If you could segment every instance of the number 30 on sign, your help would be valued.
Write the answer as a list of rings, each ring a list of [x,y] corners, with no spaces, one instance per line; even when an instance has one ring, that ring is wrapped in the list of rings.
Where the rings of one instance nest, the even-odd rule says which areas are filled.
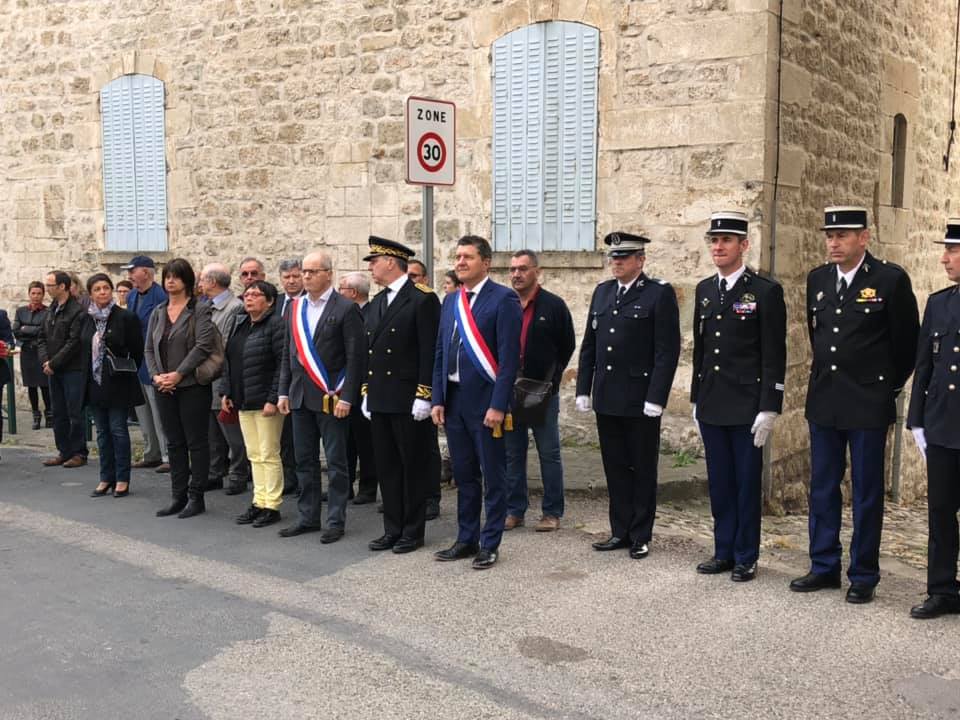
[[[406,181],[411,184],[430,185],[453,185],[455,180],[455,152],[456,106],[451,102],[414,97],[407,98],[406,116]]]

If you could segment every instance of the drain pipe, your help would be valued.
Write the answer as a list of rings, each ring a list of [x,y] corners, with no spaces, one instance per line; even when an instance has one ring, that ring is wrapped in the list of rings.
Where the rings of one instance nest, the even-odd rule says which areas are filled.
[[[768,271],[771,275],[775,275],[776,267],[776,247],[780,162],[781,136],[781,115],[783,44],[783,20],[784,0],[780,0],[778,16],[778,39],[777,72],[775,167],[773,182],[771,210],[770,215],[770,237],[768,249]],[[775,438],[771,437],[764,446],[762,452],[762,494],[763,504],[769,507],[772,496],[772,446]]]

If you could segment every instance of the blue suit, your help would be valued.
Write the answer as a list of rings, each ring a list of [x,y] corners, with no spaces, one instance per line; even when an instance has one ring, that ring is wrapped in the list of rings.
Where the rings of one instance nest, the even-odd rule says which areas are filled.
[[[518,297],[513,290],[488,279],[472,302],[472,313],[478,329],[498,364],[497,380],[493,383],[475,367],[461,343],[457,359],[450,357],[450,348],[455,328],[455,306],[460,293],[451,293],[444,299],[437,338],[432,387],[432,405],[444,407],[445,424],[454,478],[458,487],[458,542],[479,544],[486,549],[495,550],[500,544],[507,510],[505,442],[503,438],[494,438],[491,430],[482,424],[488,408],[507,412],[519,363],[519,343],[522,315]],[[459,383],[449,382],[450,368],[459,366]],[[486,523],[480,531],[481,500],[485,509]]]

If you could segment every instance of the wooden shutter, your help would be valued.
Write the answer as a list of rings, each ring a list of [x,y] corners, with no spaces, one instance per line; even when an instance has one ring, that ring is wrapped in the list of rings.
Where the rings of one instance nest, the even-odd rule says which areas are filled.
[[[599,54],[599,30],[579,23],[555,22],[525,26],[495,41],[493,53],[494,136],[493,141],[493,225],[494,247],[498,250],[513,250],[525,247],[537,250],[595,250],[597,93]]]
[[[106,214],[106,249],[120,251],[167,250],[167,219],[164,114],[164,90],[162,81],[147,75],[125,75],[114,80],[101,90],[104,201]]]

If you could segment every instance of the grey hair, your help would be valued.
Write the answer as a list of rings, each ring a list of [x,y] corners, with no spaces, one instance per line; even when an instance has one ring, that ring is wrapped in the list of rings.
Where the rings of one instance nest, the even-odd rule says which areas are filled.
[[[301,258],[293,258],[280,261],[278,268],[279,273],[284,273],[289,272],[295,269],[300,270],[302,266],[301,265]]]
[[[257,258],[251,256],[247,256],[240,261],[240,266],[249,262],[253,262],[257,263],[260,272],[265,274],[265,268],[263,262]]]
[[[343,282],[349,287],[355,290],[360,296],[365,297],[369,296],[370,288],[370,281],[364,273],[358,272],[353,272],[346,274],[343,278]]]
[[[203,273],[207,278],[215,283],[218,287],[229,288],[231,284],[231,278],[230,274],[219,268],[207,268]]]
[[[530,258],[531,264],[535,267],[539,267],[539,261],[536,252],[530,249],[520,249],[513,253],[512,258],[518,258],[526,256]]]

